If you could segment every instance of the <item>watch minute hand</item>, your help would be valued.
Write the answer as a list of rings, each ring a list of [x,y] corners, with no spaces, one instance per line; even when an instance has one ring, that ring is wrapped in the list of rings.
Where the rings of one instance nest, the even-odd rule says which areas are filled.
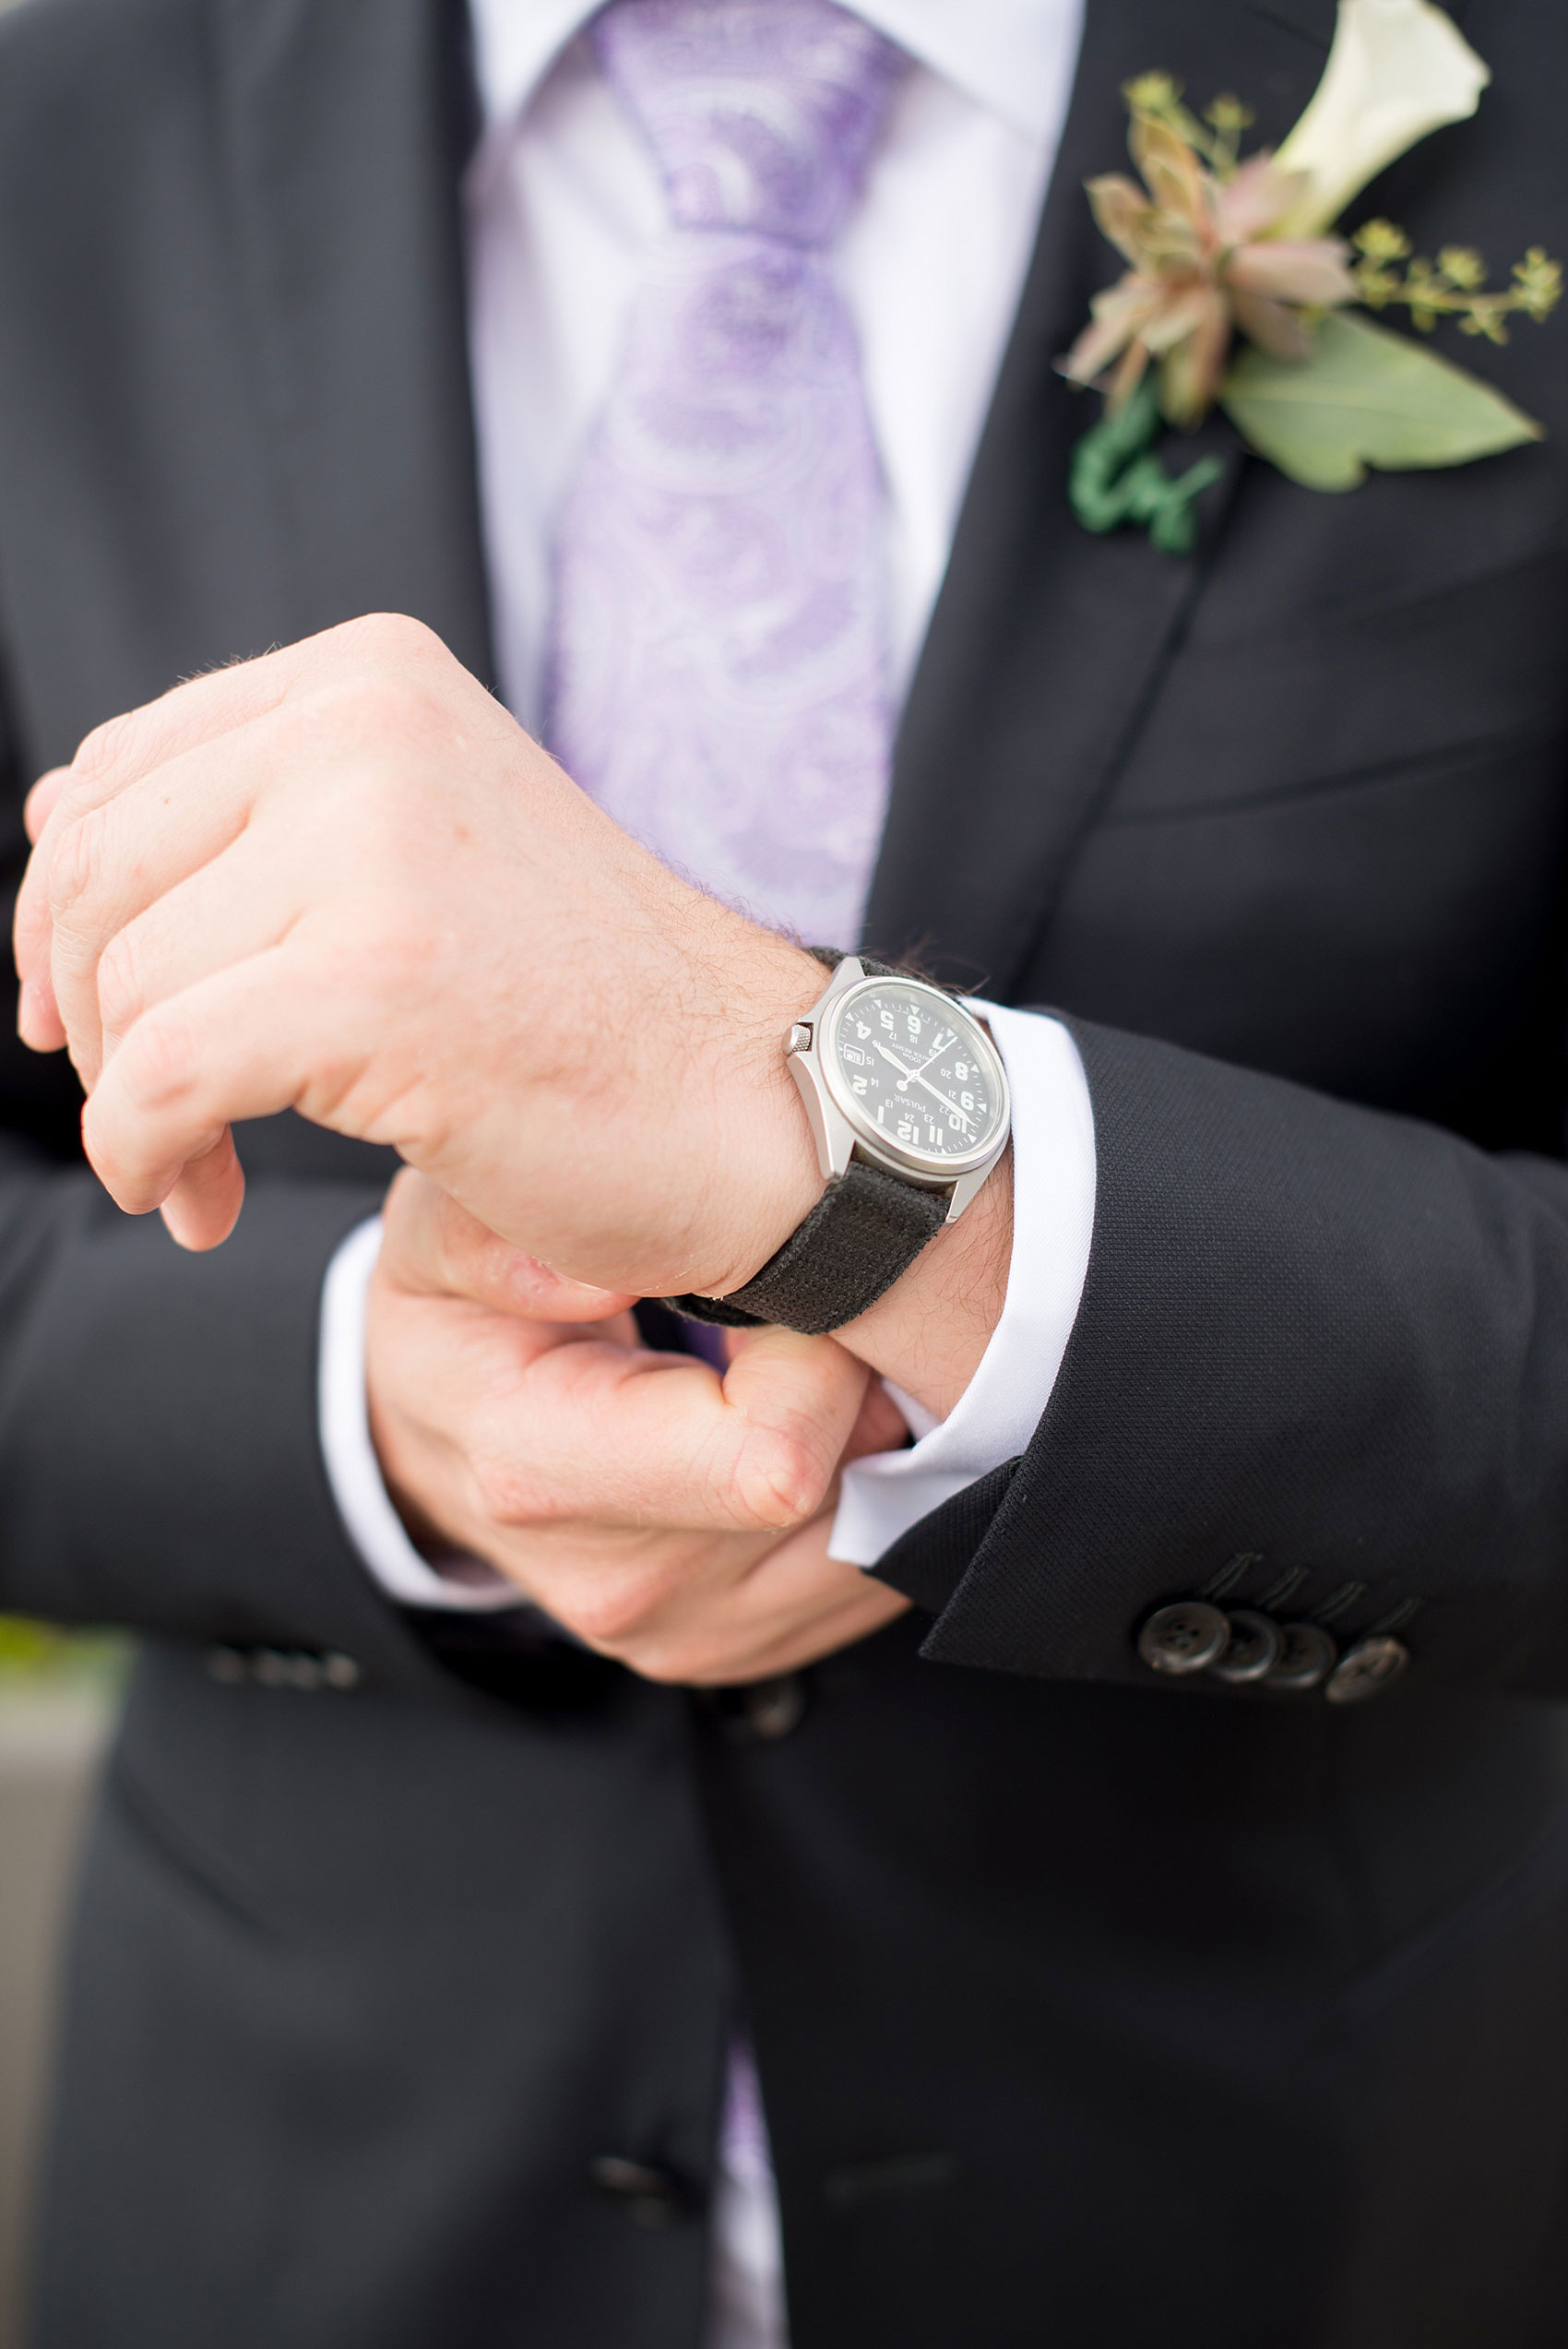
[[[932,1052],[919,1068],[909,1071],[903,1079],[903,1089],[907,1090],[908,1084],[921,1078],[924,1072],[956,1039],[951,1031],[946,1031],[935,1050]]]
[[[914,1081],[918,1082],[950,1113],[961,1119],[966,1127],[973,1131],[973,1121],[970,1116],[921,1074],[914,1071]]]

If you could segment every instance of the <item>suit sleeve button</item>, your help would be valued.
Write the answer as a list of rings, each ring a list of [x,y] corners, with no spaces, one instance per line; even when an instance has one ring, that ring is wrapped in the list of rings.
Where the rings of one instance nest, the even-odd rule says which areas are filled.
[[[749,1735],[761,1742],[776,1742],[789,1737],[799,1725],[806,1710],[806,1693],[802,1676],[792,1673],[746,1686],[741,1699],[741,1713]]]
[[[1405,1672],[1409,1663],[1409,1652],[1399,1640],[1387,1636],[1366,1638],[1354,1644],[1343,1655],[1326,1682],[1324,1693],[1328,1702],[1343,1705],[1364,1701],[1381,1693]]]
[[[1228,1613],[1229,1637],[1224,1651],[1208,1668],[1209,1675],[1229,1685],[1249,1685],[1264,1680],[1278,1658],[1282,1644],[1278,1628],[1271,1618],[1253,1610],[1241,1609]]]
[[[1166,1675],[1182,1676],[1205,1671],[1223,1654],[1231,1631],[1224,1612],[1206,1602],[1181,1601],[1158,1609],[1144,1623],[1137,1640],[1138,1654],[1148,1667]]]
[[[1280,1654],[1265,1677],[1266,1687],[1290,1693],[1310,1691],[1325,1680],[1337,1663],[1337,1646],[1329,1633],[1316,1623],[1293,1621],[1279,1625]]]

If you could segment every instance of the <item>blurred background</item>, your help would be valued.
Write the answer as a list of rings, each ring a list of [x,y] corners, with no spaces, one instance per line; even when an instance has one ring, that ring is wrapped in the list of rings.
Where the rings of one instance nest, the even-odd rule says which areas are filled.
[[[47,1628],[0,1616],[0,2349],[23,2349],[21,2320],[24,2246],[53,2019],[53,1996],[75,1852],[117,1704],[126,1657],[119,1642],[98,1635],[68,1637]],[[1,12],[16,0],[0,0]]]
[[[119,1699],[126,1659],[123,1645],[108,1636],[66,1634],[0,1616],[0,2349],[22,2349],[23,2257],[52,2030],[58,1961],[78,1839]]]

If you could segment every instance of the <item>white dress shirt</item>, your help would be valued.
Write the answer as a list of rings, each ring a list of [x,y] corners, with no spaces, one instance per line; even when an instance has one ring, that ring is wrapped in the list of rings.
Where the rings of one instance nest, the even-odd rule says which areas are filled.
[[[1083,0],[845,0],[910,58],[833,265],[860,337],[865,390],[885,475],[889,672],[906,686],[941,582],[966,483],[1021,287],[1075,67]],[[596,10],[583,0],[470,0],[484,129],[466,185],[470,342],[485,543],[500,691],[524,724],[538,724],[554,517],[612,376],[628,304],[667,221],[652,157],[599,71],[582,28]],[[1051,1019],[981,1005],[1007,1067],[1014,1098],[1015,1234],[1004,1313],[968,1390],[940,1425],[902,1397],[917,1442],[846,1471],[830,1547],[837,1557],[868,1566],[932,1508],[1025,1448],[1045,1409],[1075,1318],[1087,1263],[1095,1193],[1095,1144],[1087,1083],[1071,1037]],[[373,1574],[402,1604],[447,1607],[517,1604],[516,1590],[469,1562],[434,1567],[412,1547],[384,1487],[368,1430],[364,1389],[364,1302],[379,1239],[374,1221],[346,1240],[327,1275],[322,1314],[320,1435],[339,1509]],[[742,2047],[733,2061],[713,2223],[714,2274],[707,2349],[786,2349],[778,2212],[750,2062]]]

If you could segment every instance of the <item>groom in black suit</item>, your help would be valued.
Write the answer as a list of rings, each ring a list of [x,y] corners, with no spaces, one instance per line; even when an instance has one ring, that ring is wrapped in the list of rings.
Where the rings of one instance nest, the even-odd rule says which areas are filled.
[[[1054,370],[1109,268],[1078,186],[1120,149],[1123,81],[1153,63],[1253,96],[1272,138],[1310,94],[1332,27],[1319,5],[1094,0],[1037,247],[904,718],[865,940],[1002,1002],[1062,1006],[1088,1072],[1098,1164],[1093,1251],[1067,1356],[1029,1448],[925,1517],[878,1565],[891,1623],[792,1672],[691,1694],[601,1627],[630,1664],[389,1604],[343,1532],[317,1445],[315,1341],[326,1267],[392,1171],[389,1157],[288,1117],[241,1136],[250,1195],[232,1240],[200,1257],[120,1216],[75,1162],[76,1102],[61,1063],[6,1056],[0,1591],[8,1605],[147,1634],[89,1852],[76,1940],[40,2277],[44,2349],[695,2343],[699,2336],[724,2047],[738,2016],[755,2047],[781,2203],[793,2349],[1124,2343],[1537,2349],[1568,2315],[1568,1179],[1563,1171],[1568,396],[1550,329],[1484,359],[1548,438],[1497,461],[1313,496],[1208,431],[1224,466],[1190,559],[1077,529],[1064,484],[1083,412]],[[415,614],[451,651],[374,631],[339,671],[366,723],[421,703],[466,733],[491,658],[466,375],[457,185],[468,133],[452,25],[424,0],[36,0],[0,40],[0,624],[20,869],[22,789],[98,723],[212,664],[377,610]],[[1472,0],[1464,27],[1495,77],[1478,119],[1419,149],[1374,196],[1417,242],[1568,245],[1557,118],[1568,34],[1516,0]],[[1170,1605],[1312,1623],[1372,1702],[1170,1674],[1150,1621]],[[111,782],[148,761],[134,729],[96,754]]]

